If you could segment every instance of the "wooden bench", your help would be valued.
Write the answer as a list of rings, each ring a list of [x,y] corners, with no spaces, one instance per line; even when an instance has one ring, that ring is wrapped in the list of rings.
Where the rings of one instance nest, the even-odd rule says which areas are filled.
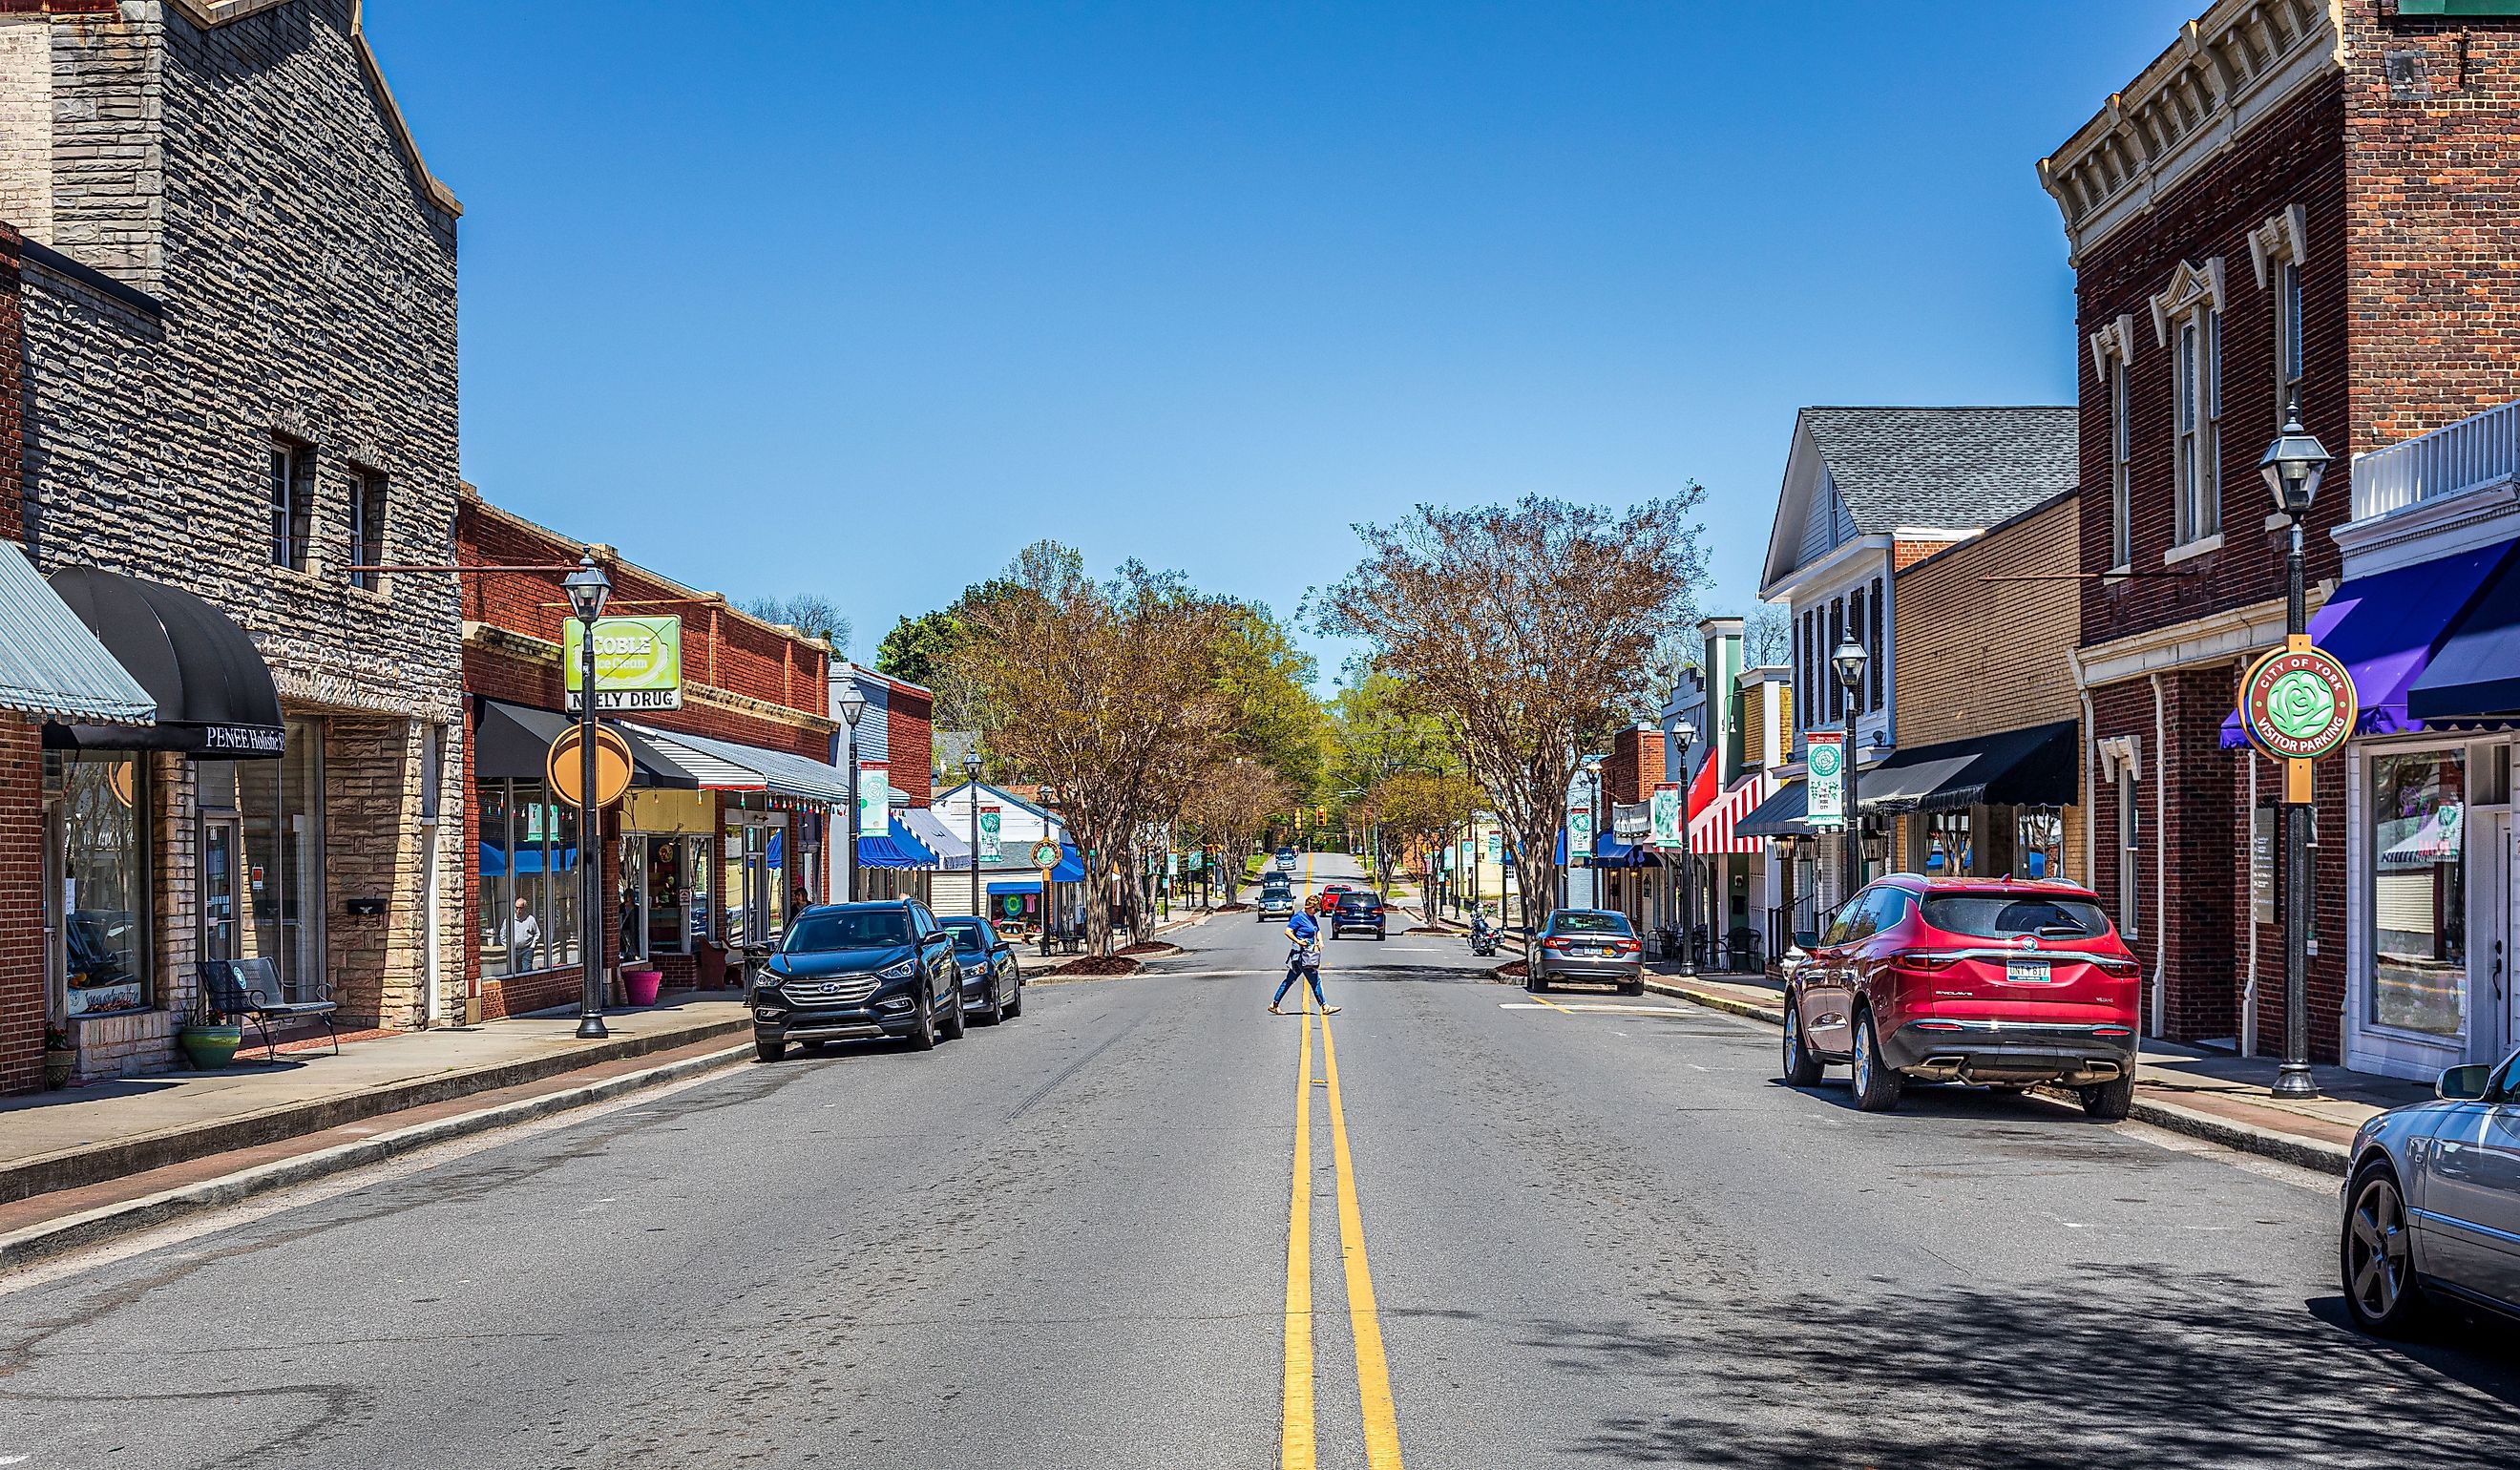
[[[200,963],[200,981],[212,1005],[224,1014],[250,1020],[261,1034],[268,1060],[276,1061],[276,1047],[268,1023],[311,1016],[320,1019],[332,1040],[333,1054],[338,1055],[338,1032],[333,1017],[338,1007],[319,984],[317,1001],[285,1002],[274,999],[281,991],[275,961],[267,957],[239,960],[204,960]]]

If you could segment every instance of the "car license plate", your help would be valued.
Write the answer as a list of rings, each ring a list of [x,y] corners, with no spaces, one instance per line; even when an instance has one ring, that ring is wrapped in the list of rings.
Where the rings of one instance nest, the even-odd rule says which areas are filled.
[[[2050,980],[2050,966],[2047,960],[2011,958],[2006,961],[2006,978],[2009,983],[2022,984],[2048,984]]]

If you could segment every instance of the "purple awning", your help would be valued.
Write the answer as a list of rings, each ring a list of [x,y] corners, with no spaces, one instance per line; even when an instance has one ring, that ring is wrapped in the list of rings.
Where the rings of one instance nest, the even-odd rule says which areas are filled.
[[[2308,631],[2314,643],[2345,664],[2353,677],[2361,709],[2357,735],[2385,735],[2420,732],[2426,726],[2408,714],[2407,691],[2423,671],[2446,633],[2516,543],[2505,541],[2346,581],[2310,620]],[[2222,725],[2221,745],[2231,749],[2248,743],[2236,709]]]

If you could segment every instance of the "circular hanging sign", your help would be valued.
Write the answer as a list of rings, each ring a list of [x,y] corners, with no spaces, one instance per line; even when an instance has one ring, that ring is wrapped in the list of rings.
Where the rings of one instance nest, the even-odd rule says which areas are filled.
[[[1031,850],[1032,866],[1046,869],[1054,869],[1059,864],[1062,855],[1059,843],[1046,838],[1035,843]]]
[[[608,807],[621,798],[630,785],[634,768],[631,751],[624,737],[609,726],[596,726],[596,807]],[[584,806],[579,795],[582,772],[578,726],[571,725],[553,740],[546,757],[546,773],[551,790],[558,799],[570,806]]]
[[[2342,748],[2353,735],[2360,709],[2351,673],[2327,651],[2311,646],[2277,649],[2252,664],[2242,686],[2240,712],[2245,731],[2256,747],[2275,759],[2317,759]]]
[[[1808,770],[1814,775],[1822,778],[1833,777],[1837,772],[1841,762],[1839,749],[1834,742],[1816,742],[1809,747],[1807,759]]]

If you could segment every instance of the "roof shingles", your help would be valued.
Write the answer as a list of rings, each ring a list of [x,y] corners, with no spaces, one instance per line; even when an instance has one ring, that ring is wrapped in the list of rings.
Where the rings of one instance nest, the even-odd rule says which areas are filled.
[[[2078,411],[2070,406],[1998,406],[1994,407],[1807,407],[1799,417],[1858,530],[1862,534],[1889,533],[1906,527],[1985,528],[2075,487],[2078,481]]]

